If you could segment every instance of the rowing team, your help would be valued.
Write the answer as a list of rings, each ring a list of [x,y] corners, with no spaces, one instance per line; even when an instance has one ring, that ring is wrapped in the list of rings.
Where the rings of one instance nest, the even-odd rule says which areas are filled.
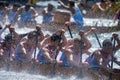
[[[9,22],[13,24],[17,23],[15,22],[23,23],[27,22],[34,21],[36,16],[38,16],[38,14],[36,10],[29,4],[28,4],[21,6],[20,4],[16,3],[15,3],[12,5],[9,4],[9,3],[2,1],[0,1],[0,20],[4,25],[5,22]]]
[[[91,28],[91,30],[87,32],[85,32],[82,30],[79,31],[78,36],[80,36],[76,38],[72,38],[68,40],[66,39],[65,32],[64,28],[58,30],[51,35],[50,34],[44,35],[44,33],[42,31],[40,26],[38,25],[36,25],[36,30],[30,32],[21,36],[17,33],[11,24],[7,24],[3,30],[2,28],[0,32],[1,36],[4,31],[4,30],[8,28],[10,33],[7,35],[6,35],[4,40],[0,39],[1,40],[0,49],[0,59],[6,60],[5,61],[10,59],[19,61],[24,62],[28,62],[33,60],[39,63],[56,63],[60,65],[67,66],[74,66],[78,67],[83,66],[88,66],[92,68],[106,67],[110,64],[109,63],[111,60],[115,62],[119,65],[120,65],[120,64],[115,57],[112,57],[112,55],[114,56],[116,51],[119,50],[120,46],[120,41],[118,37],[118,34],[114,33],[111,38],[112,39],[105,39],[102,44],[102,47],[97,50],[93,51],[95,52],[90,52],[89,49],[90,49],[92,45],[88,38],[86,37],[90,34],[95,32],[95,28]],[[82,62],[81,64],[82,54],[86,53],[89,56],[84,63]],[[112,44],[112,41],[116,40],[117,44]],[[37,49],[38,49],[37,57],[36,55]],[[34,54],[34,58],[33,56]]]

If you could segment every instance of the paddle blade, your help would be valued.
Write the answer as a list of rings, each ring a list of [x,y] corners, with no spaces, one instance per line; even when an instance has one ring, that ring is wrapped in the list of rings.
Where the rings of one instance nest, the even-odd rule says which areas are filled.
[[[80,72],[77,77],[78,78],[84,78],[82,68],[80,68]]]

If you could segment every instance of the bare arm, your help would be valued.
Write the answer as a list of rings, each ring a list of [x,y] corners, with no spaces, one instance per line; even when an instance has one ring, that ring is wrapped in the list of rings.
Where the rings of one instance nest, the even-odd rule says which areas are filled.
[[[16,47],[18,47],[18,51],[16,52],[21,53],[28,54],[26,52],[26,48],[25,50],[23,43],[21,43]]]
[[[63,47],[67,44],[67,40],[65,36],[65,30],[64,29],[60,29],[56,31],[55,34],[60,35],[62,33],[61,37],[62,39],[61,47]]]
[[[40,26],[38,25],[36,25],[36,29],[39,35],[38,38],[39,42],[40,42],[44,39],[44,35],[42,31]]]
[[[22,13],[23,7],[20,8],[19,7],[15,16],[15,21],[17,21],[20,14]]]
[[[33,15],[34,18],[38,16],[38,14],[36,10],[32,7],[31,6],[31,11]]]
[[[63,47],[67,44],[67,40],[64,33],[65,33],[63,30],[62,35],[62,47]]]
[[[112,38],[116,40],[117,44],[115,47],[116,52],[119,48],[120,50],[120,40],[117,33],[113,33]]]
[[[82,41],[84,42],[83,49],[84,51],[90,49],[92,45],[88,38],[87,37],[84,33],[84,31],[80,31],[79,34],[80,35],[82,35]]]
[[[92,28],[87,32],[84,34],[87,36],[95,32],[96,28]]]
[[[60,0],[58,0],[58,3],[63,7],[68,10],[70,10],[69,6],[64,5],[64,3]]]
[[[73,46],[74,41],[73,37],[72,39],[68,40],[66,45],[65,48],[65,49],[69,48],[72,44]]]
[[[43,48],[44,47],[50,42],[50,38],[52,38],[50,36],[46,38],[43,42],[41,47]]]
[[[49,16],[54,16],[54,14],[48,13],[47,8],[45,8],[42,12],[42,14]]]
[[[39,42],[43,41],[44,37],[44,35],[42,31],[39,31],[40,35]]]
[[[114,17],[114,21],[116,21],[118,18],[119,13],[120,15],[120,8],[116,13]]]

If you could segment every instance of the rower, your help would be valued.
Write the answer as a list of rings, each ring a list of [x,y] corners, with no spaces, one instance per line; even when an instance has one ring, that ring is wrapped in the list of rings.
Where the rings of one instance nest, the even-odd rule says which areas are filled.
[[[6,11],[7,9],[4,2],[2,1],[0,1],[0,22],[4,24],[6,19]]]
[[[20,6],[20,4],[16,3],[14,3],[11,9],[10,7],[7,11],[8,18],[8,22],[12,24],[13,23],[14,25],[15,21],[15,16],[17,11]]]
[[[45,38],[43,42],[40,50],[38,54],[38,61],[44,63],[56,63],[56,62],[57,61],[57,63],[59,63],[60,64],[63,62],[59,60],[57,60],[56,60],[57,58],[59,52],[61,51],[62,47],[64,47],[67,42],[67,40],[64,34],[65,32],[65,30],[63,29],[61,29],[57,31],[53,34],[51,35],[53,36],[49,36]]]
[[[42,11],[43,20],[42,23],[45,23],[52,22],[54,14],[54,6],[51,4],[49,2],[47,8],[43,8],[45,9]]]
[[[26,61],[24,62],[28,61],[31,61],[32,60],[32,56],[34,51],[35,45],[36,47],[35,43],[36,45],[36,36],[39,35],[35,33],[37,32],[30,32],[27,37],[28,38],[21,41],[20,42],[16,47],[15,52],[16,56],[15,54],[15,59],[18,61],[24,61],[22,62]]]
[[[69,61],[70,66],[80,67],[82,63],[80,63],[81,51],[82,48],[82,54],[85,53],[90,54],[89,50],[91,47],[92,46],[88,38],[87,37],[86,33],[83,32],[85,31],[80,30],[79,35],[82,35],[82,37],[73,38],[69,40],[68,41],[67,46],[66,44],[65,49],[62,50],[64,51],[66,58],[67,56],[68,63]]]
[[[114,33],[112,36],[112,39],[116,39],[115,40],[117,43],[118,44],[114,46],[112,43],[111,39],[105,39],[102,44],[102,47],[99,49],[94,51],[93,54],[92,54],[88,57],[86,61],[88,62],[90,68],[94,69],[98,69],[102,67],[102,68],[106,68],[110,67],[109,63],[112,59],[112,54],[114,59],[113,60],[116,64],[117,62],[115,56],[114,58],[115,53],[112,52],[115,52],[120,49],[120,39],[118,38],[118,34]]]
[[[3,31],[8,28],[9,29],[9,33],[6,35],[5,34],[5,39],[3,39],[2,43],[1,41],[3,48],[4,52],[4,56],[8,57],[9,58],[10,56],[11,60],[13,58],[15,54],[14,54],[16,46],[19,42],[19,36],[12,25],[10,24],[6,24],[5,29],[4,27]]]
[[[38,16],[38,14],[37,11],[33,7],[32,8],[30,4],[26,4],[25,6],[23,6],[18,9],[17,13],[16,12],[15,19],[16,21],[19,21],[19,23],[21,24],[21,27],[23,23],[23,26],[25,25],[26,27],[27,23],[34,22],[37,15]],[[20,15],[20,19],[18,19]],[[25,24],[26,24],[26,25]],[[30,26],[30,25],[29,26]]]
[[[68,6],[64,5],[65,4],[61,2],[63,1],[59,0],[58,1],[61,5],[62,6],[66,9],[70,11],[72,14],[72,16],[74,20],[73,22],[68,21],[67,23],[69,24],[76,25],[77,25],[77,30],[83,30],[84,29],[83,25],[84,23],[82,14],[79,7],[81,7],[81,6],[80,2],[78,5],[75,5],[75,1],[73,0],[69,0],[69,5]]]

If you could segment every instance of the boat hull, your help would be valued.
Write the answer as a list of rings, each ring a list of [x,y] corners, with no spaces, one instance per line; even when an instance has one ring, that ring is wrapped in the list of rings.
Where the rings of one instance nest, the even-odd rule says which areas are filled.
[[[38,74],[46,76],[49,76],[53,73],[51,72],[55,72],[54,76],[62,76],[66,77],[75,76],[80,76],[81,72],[80,74],[80,68],[72,67],[65,67],[58,65],[53,66],[55,65],[53,64],[42,64],[35,62],[21,62],[15,61],[1,60],[0,69],[3,69],[1,70],[5,69],[10,71],[21,72],[25,71],[26,72],[34,74]],[[82,76],[87,77],[91,80],[102,80],[100,79],[108,80],[110,73],[112,73],[112,78],[116,80],[119,80],[120,78],[120,70],[118,69],[117,68],[115,72],[114,68],[113,70],[107,69],[102,69],[96,70],[90,69],[83,67],[81,68],[82,72]]]

